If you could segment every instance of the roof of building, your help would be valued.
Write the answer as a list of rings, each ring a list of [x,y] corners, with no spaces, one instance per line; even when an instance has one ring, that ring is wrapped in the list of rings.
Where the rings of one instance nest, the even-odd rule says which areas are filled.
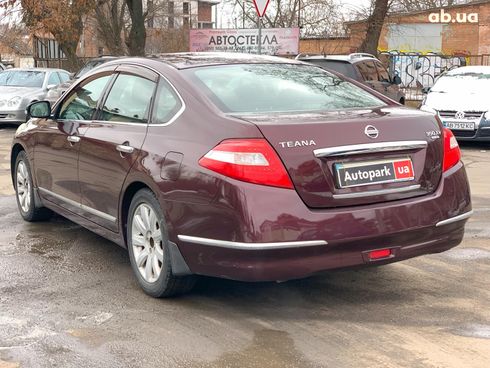
[[[446,10],[454,9],[484,4],[490,4],[490,0],[476,0],[465,3],[456,4],[445,6],[433,7],[421,10],[416,10],[408,12],[399,12],[389,13],[387,17],[399,17],[410,16],[420,14],[429,13],[443,9]],[[344,22],[344,24],[353,24],[362,23],[366,22],[368,18],[365,18],[357,20],[349,21]]]

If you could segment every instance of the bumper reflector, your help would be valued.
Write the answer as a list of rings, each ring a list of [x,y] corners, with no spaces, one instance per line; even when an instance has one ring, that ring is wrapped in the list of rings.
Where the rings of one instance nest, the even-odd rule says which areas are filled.
[[[386,258],[391,256],[392,254],[392,253],[391,249],[380,249],[382,250],[377,250],[369,252],[368,254],[369,260],[376,260]]]

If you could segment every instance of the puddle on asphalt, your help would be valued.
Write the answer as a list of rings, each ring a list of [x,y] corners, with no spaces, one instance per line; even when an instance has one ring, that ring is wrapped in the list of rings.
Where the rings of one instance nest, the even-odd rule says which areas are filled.
[[[37,234],[21,233],[16,236],[16,244],[25,247],[28,251],[28,252],[36,255],[40,255],[51,260],[60,260],[62,257],[61,252],[65,251],[73,245],[73,241],[72,237],[65,239],[60,238],[56,239],[54,237]]]
[[[482,324],[470,324],[457,329],[452,330],[451,332],[456,335],[468,337],[481,338],[486,339],[490,339],[490,325]]]
[[[475,260],[490,259],[490,251],[482,249],[476,248],[455,248],[442,254],[446,257],[457,260],[470,261]]]
[[[276,330],[264,329],[255,332],[253,339],[250,344],[242,350],[226,353],[216,360],[212,362],[209,366],[214,368],[253,367],[287,368],[285,367],[299,366],[305,368],[318,367],[305,358],[296,348],[293,340],[287,332]],[[200,362],[199,367],[208,367],[208,365],[204,365]],[[189,366],[194,367],[194,365]]]

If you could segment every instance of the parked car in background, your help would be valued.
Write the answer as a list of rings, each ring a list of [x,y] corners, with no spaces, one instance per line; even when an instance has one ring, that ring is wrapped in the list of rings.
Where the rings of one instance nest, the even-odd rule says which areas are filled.
[[[490,100],[489,96],[490,86],[490,66],[466,66],[449,71],[437,79],[433,87],[424,89],[427,94],[424,98],[421,106],[421,110],[427,111],[438,115],[445,127],[451,129],[453,133],[458,140],[471,140],[490,141]]]
[[[100,57],[92,59],[85,63],[83,67],[79,71],[73,75],[73,77],[51,90],[49,92],[46,97],[46,100],[54,104],[59,98],[74,82],[94,68],[107,62],[117,58],[113,56],[100,56]]]
[[[219,53],[188,53],[116,60],[101,66],[79,79],[52,108],[47,100],[30,105],[31,120],[17,130],[11,151],[12,173],[20,215],[28,222],[47,218],[52,210],[127,248],[134,275],[145,292],[158,298],[190,290],[197,274],[246,281],[282,281],[305,277],[330,269],[385,264],[452,248],[462,242],[465,223],[472,213],[469,188],[460,150],[450,130],[444,129],[434,115],[406,108],[372,90],[310,64],[287,59],[262,56]]]
[[[48,92],[60,84],[66,81],[70,78],[70,73],[62,69],[40,68],[33,68],[17,69],[13,68],[0,72],[0,123],[20,124],[26,121],[26,108],[31,102],[44,100]]]
[[[309,55],[301,54],[296,57],[296,59],[317,65],[323,68],[337,72],[347,77],[365,84],[371,88],[400,103],[405,105],[405,96],[399,87],[401,80],[399,76],[390,76],[388,71],[379,60],[372,55],[363,53],[355,53],[348,55]]]

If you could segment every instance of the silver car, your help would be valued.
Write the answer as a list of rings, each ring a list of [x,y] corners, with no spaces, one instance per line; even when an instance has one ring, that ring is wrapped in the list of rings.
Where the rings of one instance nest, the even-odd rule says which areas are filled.
[[[0,124],[20,124],[26,122],[26,116],[25,109],[31,102],[44,100],[48,92],[53,89],[58,85],[70,79],[70,73],[62,69],[40,68],[27,68],[25,69],[10,69],[0,72]]]

